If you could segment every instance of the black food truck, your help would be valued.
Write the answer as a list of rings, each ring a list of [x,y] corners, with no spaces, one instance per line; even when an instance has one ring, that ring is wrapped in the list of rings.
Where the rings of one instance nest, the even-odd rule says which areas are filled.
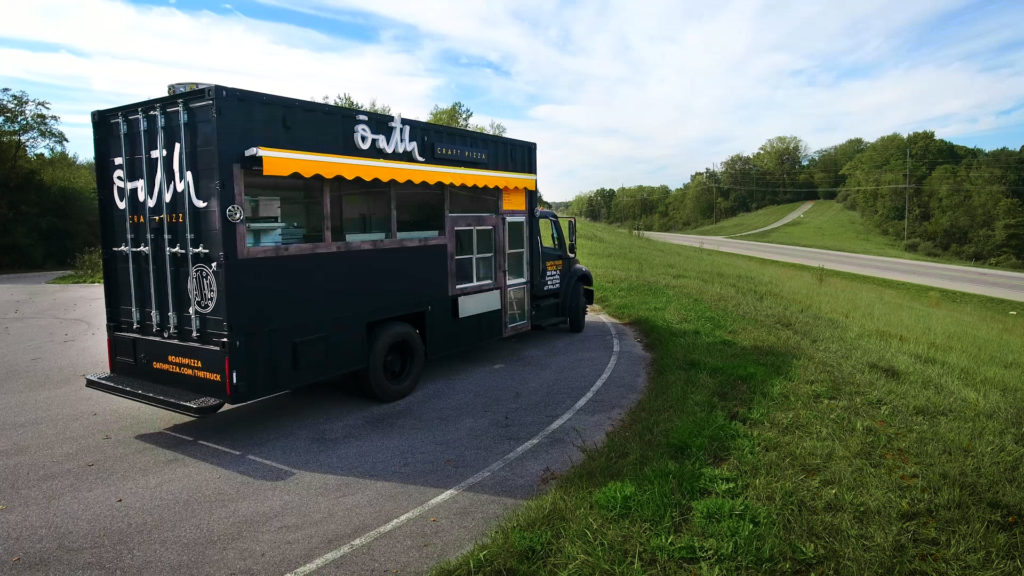
[[[167,96],[92,113],[100,213],[109,372],[87,375],[86,386],[193,416],[358,370],[367,393],[385,402],[401,399],[416,387],[425,359],[544,325],[568,324],[570,331],[583,331],[587,304],[593,303],[592,274],[575,259],[575,221],[568,218],[566,235],[556,214],[538,208],[535,143],[334,106],[214,85],[174,84]]]

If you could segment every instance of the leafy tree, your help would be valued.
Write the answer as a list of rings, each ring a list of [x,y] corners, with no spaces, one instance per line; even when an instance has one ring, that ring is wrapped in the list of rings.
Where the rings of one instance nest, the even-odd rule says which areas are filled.
[[[724,161],[721,165],[719,177],[721,192],[729,207],[726,216],[731,216],[760,207],[763,197],[757,194],[756,177],[756,165],[751,157],[743,154],[734,154]]]
[[[459,100],[446,107],[434,105],[426,122],[492,134],[502,137],[507,131],[506,126],[492,119],[487,127],[472,123],[471,120],[474,114],[470,108]]]
[[[592,191],[581,194],[574,198],[570,206],[572,214],[596,221],[601,221],[603,218],[600,210],[595,203]]]
[[[810,174],[819,193],[819,197],[823,199],[833,199],[837,196],[838,188],[845,183],[846,177],[842,172],[843,167],[859,154],[868,148],[868,143],[860,138],[852,138],[843,143],[816,151],[809,159],[806,165],[806,169]]]
[[[349,93],[345,93],[337,95],[331,100],[328,96],[324,96],[321,101],[325,103],[347,108],[387,115],[392,114],[390,105],[379,104],[375,98],[370,100],[368,103],[364,104],[354,99]]]
[[[596,220],[608,220],[611,216],[612,208],[616,194],[615,190],[611,188],[600,188],[593,191],[593,204],[596,211]]]
[[[649,186],[639,185],[630,187],[621,187],[615,191],[609,221],[614,222],[627,223],[647,229],[651,229],[658,216],[667,214],[667,200],[671,190],[666,186]]]
[[[7,170],[13,172],[23,158],[45,151],[55,152],[64,150],[67,138],[59,128],[59,116],[49,113],[50,107],[47,101],[32,98],[23,91],[15,91],[5,87],[0,90],[0,142],[3,146]]]
[[[607,188],[602,188],[577,195],[571,202],[570,209],[572,214],[596,221],[606,221],[612,219],[612,209],[616,193],[615,189]]]
[[[552,204],[546,201],[543,197],[540,191],[538,189],[538,207],[545,209],[552,209]]]
[[[427,121],[431,123],[466,129],[470,129],[472,125],[470,121],[474,114],[471,109],[460,101],[457,101],[446,107],[435,105],[431,111]]]
[[[498,136],[503,136],[507,133],[507,128],[501,123],[492,119],[486,128],[474,127],[474,129],[487,133]]]
[[[501,122],[491,119],[486,127],[471,122],[474,112],[459,100],[446,107],[435,104],[426,122],[471,130],[503,137],[507,133],[507,129]],[[392,110],[389,105],[379,103],[375,98],[366,103],[359,102],[350,94],[346,92],[333,97],[323,96],[320,101],[324,103],[352,109],[387,115],[392,115]]]
[[[66,265],[79,251],[98,243],[98,221],[95,179],[92,162],[81,162],[76,156],[66,154],[64,147],[67,139],[59,127],[59,117],[49,113],[49,102],[32,98],[25,93],[3,88],[0,92],[0,231],[0,269],[35,268]]]
[[[801,180],[803,163],[808,154],[807,145],[797,136],[777,136],[766,141],[752,157],[758,171],[758,185],[766,188],[766,205],[815,197],[811,193],[801,191],[809,188],[808,183]]]
[[[947,141],[935,138],[934,131],[920,131],[908,135],[892,134],[880,137],[849,162],[841,172],[847,178],[837,198],[860,211],[862,215],[884,232],[897,237],[903,237],[905,227],[916,230],[922,223],[930,219],[929,200],[923,195],[929,192],[922,187],[932,172],[942,165],[958,165],[966,155],[977,155],[963,147],[958,147]],[[905,223],[909,203],[910,222]],[[909,172],[907,159],[910,155]]]
[[[1005,259],[1009,259],[1018,265],[1024,261],[1024,202],[1016,198],[1004,198],[997,207],[996,212],[998,218],[995,228],[995,236],[997,255]]]

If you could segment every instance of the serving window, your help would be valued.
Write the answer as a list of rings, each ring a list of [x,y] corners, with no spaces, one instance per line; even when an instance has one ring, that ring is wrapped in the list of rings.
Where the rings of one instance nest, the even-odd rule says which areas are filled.
[[[356,242],[372,240],[382,240],[394,237],[391,230],[391,188],[387,183],[340,180],[331,181],[330,193],[331,235],[332,242]]]
[[[396,213],[396,229],[398,238],[426,238],[442,236],[445,226],[445,190],[443,185],[406,184],[392,184],[394,192]]]
[[[323,181],[318,179],[267,177],[248,175],[245,180],[245,189],[243,209],[245,218],[246,246],[277,246],[295,244],[319,243],[324,241]]]
[[[235,202],[242,206],[244,217],[236,229],[240,257],[252,257],[417,245],[451,243],[453,252],[458,248],[457,267],[457,286],[464,287],[493,283],[506,270],[497,267],[497,241],[504,231],[494,226],[480,226],[499,213],[501,189],[373,180],[290,176],[267,176],[235,166]],[[465,224],[451,221],[449,215],[471,219]],[[522,261],[526,255],[516,251],[513,260]],[[462,227],[456,231],[453,226],[472,226],[467,233]],[[512,277],[521,275],[519,263]]]

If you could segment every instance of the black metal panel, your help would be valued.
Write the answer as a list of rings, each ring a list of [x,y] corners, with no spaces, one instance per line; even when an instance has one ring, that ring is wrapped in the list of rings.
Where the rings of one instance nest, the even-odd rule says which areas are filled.
[[[93,113],[94,135],[108,325],[114,330],[209,343],[225,337],[224,302],[211,299],[195,308],[199,338],[193,336],[190,311],[195,303],[190,292],[190,279],[200,266],[210,272],[202,272],[214,286],[222,286],[222,231],[219,217],[220,199],[214,101],[210,99],[212,92],[200,91],[179,97],[165,98]],[[201,252],[189,255],[184,251],[202,248]]]
[[[150,381],[117,374],[99,373],[86,375],[86,386],[95,389],[194,417],[199,417],[215,413],[224,405],[224,401],[218,399],[184,391],[176,387],[161,386]]]
[[[433,315],[436,310],[449,310],[447,251],[445,245],[427,245],[418,247],[402,247],[244,259],[230,262],[227,298],[231,311],[240,311],[232,319],[232,355],[241,391],[248,395],[260,395],[303,384],[361,367],[365,363],[367,328],[383,319],[401,318],[426,329],[428,353],[433,355],[446,349],[447,341],[433,337],[434,323],[440,319],[451,322],[450,317]],[[500,330],[491,334],[474,334],[477,340],[500,337]]]
[[[411,153],[387,153],[372,145],[368,151],[356,146],[354,133],[358,115],[366,115],[367,124],[374,134],[391,135],[393,117],[349,109],[331,105],[217,86],[219,148],[227,165],[241,160],[244,150],[257,146],[420,163]],[[536,144],[529,142],[402,118],[402,125],[410,127],[410,140],[416,142],[419,154],[424,159],[423,163],[457,167],[464,166],[480,169],[536,174]],[[458,161],[434,156],[434,144],[445,144],[486,151],[488,159],[486,163]]]
[[[113,365],[114,373],[152,382],[165,386],[193,392],[199,395],[238,401],[229,397],[227,385],[229,377],[226,373],[225,352],[216,347],[178,342],[173,340],[120,333],[115,333],[111,337],[114,352]]]

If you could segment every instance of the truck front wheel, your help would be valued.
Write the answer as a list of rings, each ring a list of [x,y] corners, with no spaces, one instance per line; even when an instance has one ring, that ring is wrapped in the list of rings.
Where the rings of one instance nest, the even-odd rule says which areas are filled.
[[[371,396],[383,402],[391,402],[396,401],[410,394],[417,385],[422,372],[425,356],[423,342],[413,327],[403,322],[389,322],[376,327],[372,332],[367,367],[362,376],[364,390]]]
[[[581,282],[575,282],[572,287],[569,295],[568,306],[568,322],[570,331],[576,333],[582,332],[585,326],[585,319],[587,306],[584,294],[583,286]]]

